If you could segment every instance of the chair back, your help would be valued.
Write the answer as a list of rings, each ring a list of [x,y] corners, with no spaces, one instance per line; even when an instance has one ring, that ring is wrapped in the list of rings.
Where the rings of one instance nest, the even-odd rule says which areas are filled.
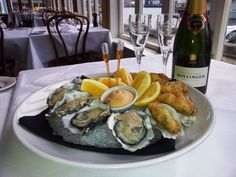
[[[57,11],[51,10],[44,10],[41,15],[43,22],[45,26],[47,25],[47,21],[53,16],[57,13]]]
[[[56,57],[56,65],[65,65],[70,64],[81,63],[85,62],[86,56],[87,56],[86,51],[86,44],[89,27],[90,22],[89,21],[87,17],[80,15],[70,14],[66,13],[68,14],[58,14],[49,19],[47,26],[48,33],[53,46],[55,55]],[[68,28],[69,27],[73,27],[73,32],[68,33],[68,32],[63,31],[63,26]],[[61,44],[60,46],[57,44]]]

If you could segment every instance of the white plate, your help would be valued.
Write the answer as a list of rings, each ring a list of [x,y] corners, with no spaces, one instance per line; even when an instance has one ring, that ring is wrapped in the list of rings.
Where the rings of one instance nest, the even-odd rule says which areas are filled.
[[[194,89],[191,89],[190,96],[195,102],[199,111],[198,115],[197,120],[192,126],[185,131],[185,135],[177,139],[176,144],[176,150],[172,152],[164,154],[149,155],[141,156],[135,156],[107,154],[94,152],[71,148],[48,141],[31,133],[25,129],[21,127],[18,123],[18,119],[23,116],[30,115],[35,115],[42,111],[42,110],[46,108],[46,100],[50,92],[69,81],[65,81],[50,85],[41,89],[33,94],[27,98],[20,104],[15,112],[13,119],[13,127],[15,134],[18,138],[22,144],[37,154],[41,156],[52,160],[57,161],[71,165],[89,168],[102,168],[106,169],[111,168],[126,168],[135,167],[159,163],[169,159],[171,159],[181,155],[191,150],[196,147],[205,140],[212,130],[215,122],[213,109],[210,103],[206,97],[198,91]]]
[[[11,87],[14,85],[15,85],[16,81],[16,78],[14,77],[0,76],[0,91],[2,91]]]

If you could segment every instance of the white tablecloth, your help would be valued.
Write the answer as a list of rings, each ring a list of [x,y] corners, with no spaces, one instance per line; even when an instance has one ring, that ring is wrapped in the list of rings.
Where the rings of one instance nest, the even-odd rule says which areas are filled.
[[[47,32],[43,33],[45,34],[36,35],[32,35],[30,36],[29,47],[29,53],[28,57],[30,58],[27,60],[33,63],[29,63],[29,68],[44,68],[50,60],[55,59],[54,50]],[[86,48],[86,52],[91,52],[102,55],[101,54],[101,44],[105,42],[106,42],[111,49],[112,45],[112,38],[110,33],[107,29],[100,27],[90,27],[89,30],[87,38]],[[76,33],[65,33],[63,34],[68,36],[65,39],[70,42],[68,42],[69,46],[68,48],[74,49],[72,45],[73,45],[74,38],[76,38]],[[32,32],[35,31],[47,31],[46,27],[35,27]]]
[[[92,63],[54,68],[50,68],[21,72],[18,78],[16,87],[5,124],[4,135],[0,145],[0,177],[7,177],[76,177],[80,176],[93,177],[97,176],[101,177],[120,176],[126,177],[135,176],[141,177],[145,176],[152,177],[190,177],[234,177],[236,173],[236,127],[236,96],[235,92],[236,88],[236,84],[234,76],[236,76],[236,66],[217,61],[212,61],[211,65],[208,90],[206,95],[211,102],[215,111],[216,123],[213,131],[209,137],[200,145],[191,151],[179,157],[157,164],[137,168],[117,169],[89,169],[67,165],[49,160],[45,158],[41,157],[24,147],[16,138],[11,127],[11,119],[16,106],[29,95],[35,91],[49,84],[74,77],[81,74],[100,73],[105,71],[105,67],[103,63]],[[161,60],[160,56],[152,56],[143,58],[142,65],[142,69],[155,72],[159,72],[162,70],[161,65]],[[131,71],[136,71],[136,59],[123,59],[121,63],[122,67],[126,67]],[[116,67],[116,61],[110,61],[111,71],[114,71]],[[170,72],[170,63],[168,67],[168,72]]]
[[[43,21],[41,16],[34,16],[34,27],[36,27],[45,26],[45,25]]]
[[[5,30],[4,31],[4,55],[6,59],[14,59],[17,63],[17,71],[27,69],[27,65],[28,61],[27,60],[28,56],[28,52],[29,36],[31,32],[32,28],[17,28],[19,29]]]
[[[4,37],[5,47],[4,49],[5,57],[16,60],[17,64],[17,71],[21,70],[41,68],[47,67],[48,61],[55,59],[54,50],[51,43],[47,30],[46,26],[41,27],[27,28],[21,28],[10,30],[4,30]],[[107,29],[100,27],[90,27],[88,32],[86,48],[86,52],[92,52],[101,55],[101,44],[104,42],[108,43],[109,47],[112,48],[112,40],[111,33]],[[68,41],[75,36],[75,33],[64,33],[68,36]],[[45,31],[45,33],[35,34],[33,33],[37,31]]]
[[[9,106],[10,108],[10,103],[12,95],[14,91],[15,86],[10,88],[3,91],[0,91],[0,98],[1,102],[0,103],[1,103],[0,110],[0,138],[1,140],[1,136],[3,131],[2,131],[4,128],[4,124],[7,114]]]

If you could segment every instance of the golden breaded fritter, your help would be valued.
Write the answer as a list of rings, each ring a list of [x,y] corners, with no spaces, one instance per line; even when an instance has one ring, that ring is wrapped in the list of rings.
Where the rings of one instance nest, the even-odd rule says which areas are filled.
[[[166,83],[162,85],[161,86],[161,93],[183,93],[186,97],[189,93],[189,89],[187,85],[181,82],[177,81],[171,81]]]
[[[197,109],[195,103],[192,101],[187,97],[183,94],[181,93],[161,93],[157,99],[162,103],[165,103],[173,107],[178,112],[184,115],[189,116],[193,116],[197,115]]]
[[[182,128],[182,125],[178,121],[174,119],[167,108],[162,104],[157,102],[153,102],[148,104],[148,109],[149,109],[151,113],[153,118],[154,118],[158,125],[162,127],[164,129],[170,132],[171,133],[176,134],[180,132]]]
[[[162,73],[150,73],[151,78],[152,82],[158,82],[162,85],[169,82],[170,79],[164,74]]]

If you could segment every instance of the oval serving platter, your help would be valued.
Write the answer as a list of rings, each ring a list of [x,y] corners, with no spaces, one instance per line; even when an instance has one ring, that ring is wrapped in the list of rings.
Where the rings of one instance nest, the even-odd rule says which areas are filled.
[[[190,97],[195,102],[199,112],[195,123],[191,127],[186,129],[184,135],[176,139],[176,150],[170,153],[146,155],[144,156],[129,155],[107,154],[76,149],[57,144],[44,139],[28,131],[18,124],[18,119],[24,116],[31,115],[35,115],[39,113],[47,107],[46,100],[50,92],[64,84],[70,82],[70,80],[66,80],[45,87],[35,92],[25,99],[17,108],[14,114],[12,123],[14,132],[16,136],[24,146],[39,155],[48,159],[70,165],[89,168],[100,168],[104,169],[113,168],[128,168],[149,165],[159,163],[179,156],[185,154],[199,145],[206,139],[213,129],[215,121],[213,108],[210,102],[204,95],[194,88],[190,88]],[[100,75],[89,75],[89,77],[95,77]]]

